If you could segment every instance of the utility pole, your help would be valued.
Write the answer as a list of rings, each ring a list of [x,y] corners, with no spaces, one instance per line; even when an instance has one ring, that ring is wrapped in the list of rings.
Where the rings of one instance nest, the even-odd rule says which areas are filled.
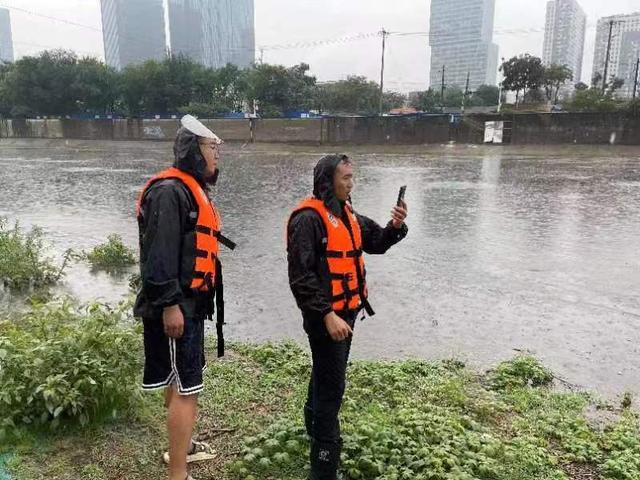
[[[465,89],[463,96],[462,103],[462,107],[461,109],[463,114],[465,111],[465,109],[467,97],[469,93],[470,73],[468,70]]]
[[[602,93],[604,94],[606,90],[607,82],[608,72],[610,57],[611,44],[612,40],[613,27],[615,22],[612,19],[609,23],[609,31],[607,49],[606,54],[604,71],[603,80]]]
[[[382,116],[383,112],[383,99],[384,79],[385,59],[386,37],[389,33],[383,27],[380,33],[382,37],[382,45],[381,68],[380,88],[379,97],[379,115]]]
[[[639,77],[640,75],[640,56],[638,56],[636,64],[635,74],[635,78],[633,92],[633,100],[635,100],[638,92],[638,87],[640,79]]]
[[[443,113],[444,111],[444,105],[445,85],[445,71],[446,67],[447,66],[443,65],[442,72],[441,95],[441,109]]]
[[[264,54],[264,48],[261,47],[260,50],[260,64],[263,64]]]

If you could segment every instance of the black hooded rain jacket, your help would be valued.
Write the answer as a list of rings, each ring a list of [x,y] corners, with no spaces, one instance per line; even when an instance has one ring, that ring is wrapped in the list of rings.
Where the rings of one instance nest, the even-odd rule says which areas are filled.
[[[210,313],[210,294],[202,294],[194,295],[190,288],[195,259],[195,225],[198,213],[198,206],[187,187],[177,179],[166,179],[155,182],[147,191],[143,200],[139,222],[140,264],[142,287],[138,294],[134,308],[134,314],[138,317],[152,318],[161,317],[163,308],[169,306],[179,304],[187,315]],[[203,186],[215,184],[216,177],[208,182],[205,178],[206,161],[201,154],[197,136],[182,127],[178,132],[174,147],[175,167],[193,176]],[[185,241],[191,234],[194,241]]]
[[[326,249],[323,241],[327,235],[323,221],[314,210],[306,209],[293,215],[289,221],[287,232],[288,271],[290,286],[298,306],[302,311],[305,329],[309,334],[326,333],[323,318],[328,313],[332,311],[331,300],[331,284],[328,264],[324,253]],[[384,229],[372,219],[356,213],[361,230],[364,252],[370,254],[384,254],[389,248],[403,239],[408,234],[408,228],[405,223],[399,230],[395,228],[390,221]],[[337,217],[348,223],[344,217],[344,208],[333,192],[333,181],[335,170],[344,157],[340,155],[330,155],[321,159],[314,170],[314,197],[323,200],[328,209]]]

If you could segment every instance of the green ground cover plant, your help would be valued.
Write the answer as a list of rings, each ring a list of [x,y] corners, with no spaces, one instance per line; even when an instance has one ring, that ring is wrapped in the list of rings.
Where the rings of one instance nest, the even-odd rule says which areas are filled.
[[[517,480],[528,479],[559,480],[635,480],[640,478],[640,423],[637,413],[630,408],[618,408],[602,402],[590,394],[554,389],[552,374],[532,357],[522,356],[503,363],[488,373],[478,374],[457,361],[431,362],[411,360],[393,362],[353,361],[349,369],[347,392],[341,416],[344,441],[342,473],[345,479]],[[218,454],[217,460],[194,467],[194,478],[205,479],[250,480],[304,480],[308,473],[308,440],[301,420],[310,364],[308,354],[293,343],[256,345],[235,344],[221,361],[211,357],[205,380],[205,390],[200,399],[201,415],[198,437],[213,444]],[[0,447],[0,454],[8,455],[7,468],[14,478],[95,479],[133,478],[147,480],[159,478],[166,473],[159,456],[166,447],[162,395],[152,394],[121,409],[123,418],[90,417],[83,427],[76,416],[65,416],[55,431],[23,427],[17,441]],[[135,327],[122,320],[126,326],[127,369],[118,374],[120,382],[135,387],[139,379],[140,337],[136,351],[133,342]],[[593,418],[606,413],[605,425]]]

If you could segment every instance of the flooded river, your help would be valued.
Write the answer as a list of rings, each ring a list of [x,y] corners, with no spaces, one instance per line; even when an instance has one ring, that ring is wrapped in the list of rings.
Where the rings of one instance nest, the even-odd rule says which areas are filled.
[[[407,184],[409,237],[383,257],[367,257],[371,301],[378,315],[357,325],[354,354],[359,357],[460,358],[477,367],[488,367],[521,351],[530,351],[570,383],[614,395],[628,389],[640,394],[640,148],[447,147],[359,148],[350,150],[356,163],[357,186],[353,197],[356,210],[386,224],[400,185]],[[224,253],[228,328],[229,340],[267,340],[288,337],[304,342],[300,317],[288,287],[284,235],[287,214],[311,189],[313,164],[328,148],[277,146],[225,146],[216,201],[222,213],[225,233],[240,245],[234,253]],[[0,214],[28,226],[41,225],[58,257],[66,248],[87,249],[105,240],[110,233],[119,233],[130,246],[137,246],[134,199],[147,178],[171,162],[171,143],[127,143],[20,141],[7,144],[0,142]],[[119,301],[127,292],[127,278],[91,272],[85,264],[75,264],[65,276],[65,288],[83,300]]]

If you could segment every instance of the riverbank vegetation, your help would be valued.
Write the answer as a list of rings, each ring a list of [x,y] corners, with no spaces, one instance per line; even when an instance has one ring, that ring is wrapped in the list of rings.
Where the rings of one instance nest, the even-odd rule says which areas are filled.
[[[106,242],[96,246],[90,251],[81,255],[84,258],[89,262],[94,269],[100,269],[109,271],[122,269],[137,264],[137,255],[135,251],[124,244],[120,235],[113,234],[108,237]]]
[[[591,394],[574,391],[531,356],[519,356],[481,374],[455,360],[351,361],[347,389],[341,416],[344,442],[342,472],[346,480],[587,480],[638,480],[640,476],[640,417],[634,409],[631,393],[613,405]],[[81,305],[68,297],[41,304],[32,299],[28,307],[0,313],[0,479],[116,480],[121,478],[147,480],[162,478],[166,472],[160,456],[166,447],[165,421],[162,393],[142,395],[140,388],[143,353],[140,323],[131,318],[131,300],[116,307],[101,304]],[[194,478],[237,480],[303,480],[307,478],[309,441],[301,419],[311,361],[306,351],[292,343],[264,344],[232,344],[223,360],[214,358],[215,342],[208,338],[209,366],[205,375],[205,389],[200,398],[201,417],[197,437],[214,445],[218,457],[209,463],[194,466]],[[4,276],[17,285],[29,285],[53,278],[58,270],[43,254],[42,235],[37,229],[25,234],[17,225],[9,229],[4,222],[0,231],[0,249]],[[119,258],[124,248],[120,239],[109,237],[114,249],[99,250],[103,258]]]
[[[47,257],[46,248],[43,232],[37,226],[26,232],[17,222],[10,227],[7,219],[0,217],[0,281],[4,287],[18,291],[43,288],[54,284],[61,278],[66,260],[66,255],[62,266],[56,265],[51,258]]]
[[[569,480],[577,479],[636,480],[640,474],[640,424],[637,412],[598,401],[593,395],[554,388],[553,375],[532,357],[522,356],[499,365],[495,370],[479,375],[458,361],[429,362],[414,360],[391,362],[353,361],[349,371],[347,392],[342,413],[344,445],[343,470],[346,479],[520,480],[525,479]],[[19,317],[0,320],[0,381],[3,387],[0,397],[0,423],[4,431],[0,467],[17,479],[157,479],[165,473],[160,457],[165,447],[164,420],[161,394],[150,394],[142,398],[138,391],[142,355],[139,326],[120,311],[103,306],[78,307],[68,300],[37,307]],[[210,358],[201,403],[199,438],[213,443],[219,457],[210,463],[194,466],[195,478],[304,480],[308,471],[308,443],[301,417],[310,362],[308,354],[292,343],[256,345],[232,345],[225,359]]]

